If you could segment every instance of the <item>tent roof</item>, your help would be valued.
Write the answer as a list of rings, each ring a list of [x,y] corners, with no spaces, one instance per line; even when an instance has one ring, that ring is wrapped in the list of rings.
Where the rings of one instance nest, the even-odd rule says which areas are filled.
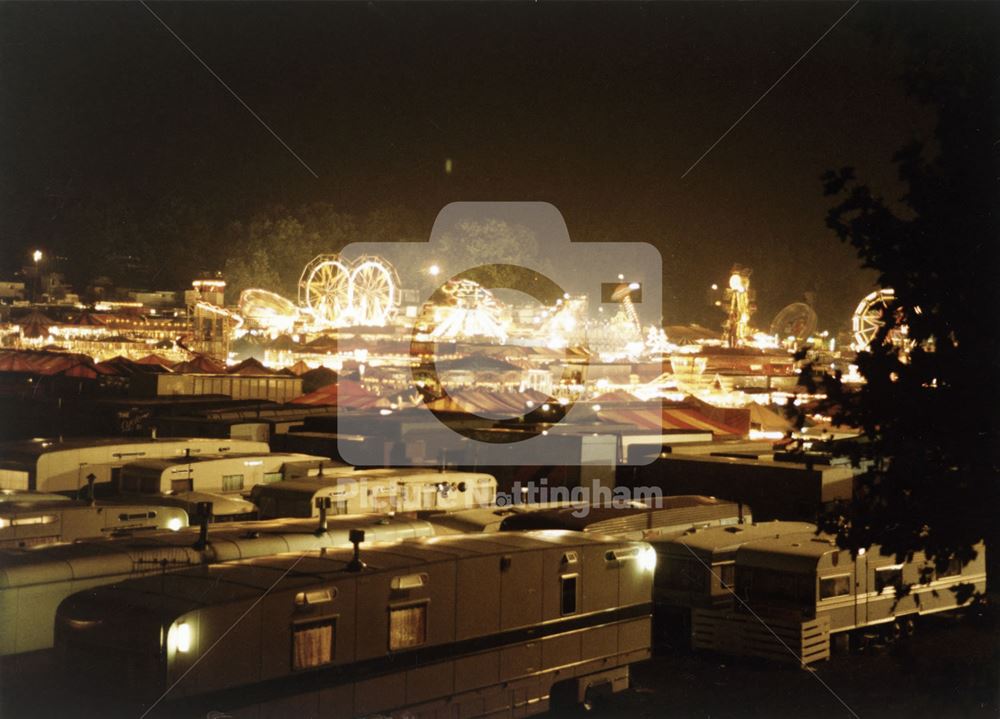
[[[315,391],[292,400],[294,404],[327,405],[350,409],[364,409],[373,407],[379,402],[380,398],[367,390],[360,384],[352,380],[342,379],[339,381],[325,386]]]

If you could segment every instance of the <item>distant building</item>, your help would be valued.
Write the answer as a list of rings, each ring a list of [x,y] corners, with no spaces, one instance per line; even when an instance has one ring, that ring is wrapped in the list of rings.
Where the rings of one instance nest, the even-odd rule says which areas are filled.
[[[0,281],[0,299],[12,299],[21,300],[25,298],[26,287],[24,282],[6,281]]]

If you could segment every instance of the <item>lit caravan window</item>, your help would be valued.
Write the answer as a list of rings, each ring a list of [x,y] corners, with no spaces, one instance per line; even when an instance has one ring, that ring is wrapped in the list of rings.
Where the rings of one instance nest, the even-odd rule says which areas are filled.
[[[577,610],[578,586],[577,580],[579,575],[569,575],[561,577],[561,600],[560,611],[561,615],[575,614]]]
[[[293,625],[293,632],[292,661],[294,670],[303,670],[321,666],[332,663],[334,654],[335,624],[335,618],[326,620],[300,623]]]
[[[390,650],[398,650],[421,645],[426,641],[426,625],[427,603],[390,608],[389,646]]]
[[[280,481],[282,480],[282,472],[267,472],[263,474],[263,483],[268,484]]]
[[[849,595],[851,592],[851,579],[850,575],[841,575],[837,576],[821,578],[819,591],[820,599],[824,599],[841,596]]]
[[[890,567],[880,568],[875,570],[875,585],[877,593],[881,593],[886,589],[891,587],[898,591],[902,585],[902,566],[892,566]]]
[[[244,474],[234,474],[232,475],[223,475],[222,480],[222,491],[238,491],[244,488]]]

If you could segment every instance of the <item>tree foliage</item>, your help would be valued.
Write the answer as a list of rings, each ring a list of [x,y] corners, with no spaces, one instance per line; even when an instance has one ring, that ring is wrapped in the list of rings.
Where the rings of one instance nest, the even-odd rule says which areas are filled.
[[[866,384],[852,391],[840,379],[807,365],[803,381],[828,395],[822,408],[839,422],[863,428],[864,440],[840,445],[835,450],[871,462],[849,507],[826,518],[826,529],[838,531],[841,545],[856,549],[879,543],[885,552],[904,556],[921,549],[940,566],[953,557],[968,561],[978,540],[996,538],[998,495],[997,376],[998,242],[998,122],[995,42],[986,32],[958,34],[962,42],[944,48],[931,35],[911,38],[912,59],[905,79],[912,97],[937,109],[938,117],[932,144],[908,143],[893,157],[907,191],[898,203],[890,203],[857,180],[851,167],[829,172],[823,178],[826,193],[837,200],[826,221],[840,239],[854,247],[863,266],[879,271],[879,285],[894,288],[896,301],[884,314],[885,325],[868,350],[858,354],[857,363]],[[885,341],[898,312],[909,330],[905,347]]]

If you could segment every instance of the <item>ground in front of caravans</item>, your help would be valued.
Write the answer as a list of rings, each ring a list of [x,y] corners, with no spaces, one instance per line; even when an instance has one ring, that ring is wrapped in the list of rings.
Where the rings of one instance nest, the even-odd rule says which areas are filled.
[[[983,610],[969,612],[966,616],[940,615],[923,618],[914,636],[887,647],[876,647],[864,654],[835,653],[829,661],[817,663],[812,671],[714,654],[662,652],[657,657],[632,669],[633,690],[611,698],[592,712],[591,717],[669,717],[673,719],[798,719],[905,718],[1000,717],[1000,643],[998,639],[1000,607],[995,603]]]

